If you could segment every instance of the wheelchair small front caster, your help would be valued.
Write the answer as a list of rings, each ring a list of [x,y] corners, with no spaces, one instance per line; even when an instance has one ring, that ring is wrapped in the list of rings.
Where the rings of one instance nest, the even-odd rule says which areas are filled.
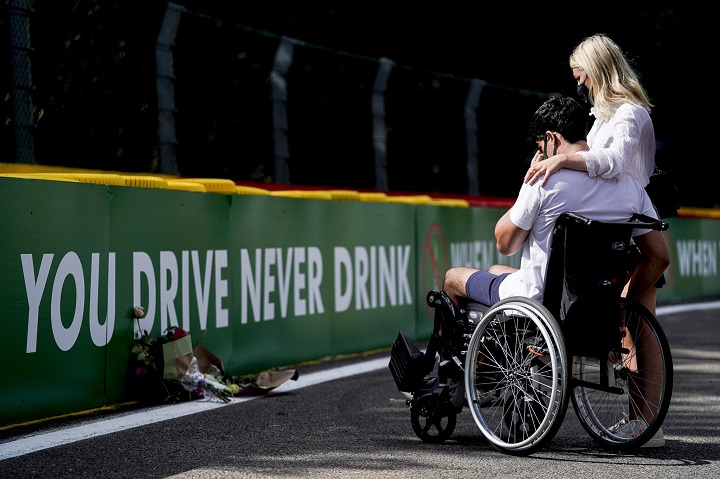
[[[456,426],[456,411],[450,400],[443,395],[430,393],[422,396],[414,400],[411,405],[411,421],[413,429],[417,436],[424,442],[437,444],[443,442],[451,436]]]

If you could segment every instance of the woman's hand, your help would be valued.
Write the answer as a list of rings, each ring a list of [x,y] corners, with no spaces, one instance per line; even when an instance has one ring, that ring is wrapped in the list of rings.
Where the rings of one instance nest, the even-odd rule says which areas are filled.
[[[538,169],[538,164],[544,160],[544,156],[542,152],[536,151],[533,157],[529,168],[524,178],[524,182],[527,183],[533,184],[536,179],[535,175]]]
[[[544,186],[548,178],[554,173],[562,168],[562,161],[567,158],[567,155],[562,154],[553,156],[549,158],[545,159],[542,153],[538,151],[533,158],[531,165],[524,179],[525,183],[532,185],[536,181],[542,178],[540,186]]]

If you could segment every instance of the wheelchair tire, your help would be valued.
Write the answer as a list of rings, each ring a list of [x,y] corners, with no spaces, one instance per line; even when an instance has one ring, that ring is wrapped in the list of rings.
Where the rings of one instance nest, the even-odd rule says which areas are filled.
[[[413,401],[411,405],[411,422],[413,429],[416,434],[422,441],[427,443],[438,444],[442,443],[452,435],[456,426],[456,410],[450,401],[438,394],[434,394],[430,393],[420,397]]]
[[[554,437],[562,423],[569,401],[569,376],[568,361],[563,334],[559,325],[551,313],[539,303],[524,297],[511,297],[496,303],[484,313],[471,337],[465,361],[465,386],[468,406],[479,429],[494,448],[508,454],[523,456],[537,452]]]
[[[609,392],[586,386],[579,381],[599,384],[601,373],[600,358],[580,356],[573,357],[571,388],[571,398],[574,410],[581,424],[593,439],[607,449],[622,451],[637,449],[649,441],[659,430],[666,416],[670,404],[673,386],[673,363],[668,341],[656,317],[641,304],[622,298],[621,309],[627,332],[633,339],[643,337],[642,344],[636,344],[626,356],[601,360],[608,361],[608,372],[609,386],[616,388],[616,392]],[[646,422],[641,432],[633,437],[622,437],[617,430],[618,426],[630,420],[631,415]],[[651,372],[646,366],[652,360],[654,367]],[[644,412],[630,405],[643,405]]]

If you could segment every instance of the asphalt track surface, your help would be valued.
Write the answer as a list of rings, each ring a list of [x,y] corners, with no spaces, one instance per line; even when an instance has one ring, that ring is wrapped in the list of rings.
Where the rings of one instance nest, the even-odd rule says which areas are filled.
[[[672,349],[675,382],[671,406],[663,427],[667,445],[657,449],[643,449],[629,455],[600,449],[580,427],[571,406],[559,432],[546,448],[529,457],[513,457],[497,451],[482,437],[467,409],[460,413],[454,434],[444,445],[423,444],[412,431],[410,413],[387,368],[388,352],[297,367],[301,375],[297,381],[289,381],[266,396],[235,399],[231,404],[197,401],[150,408],[131,407],[68,417],[0,430],[0,478],[170,478],[174,479],[217,478],[414,478],[423,477],[446,478],[631,478],[720,478],[720,302],[658,308],[658,317],[668,337]]]

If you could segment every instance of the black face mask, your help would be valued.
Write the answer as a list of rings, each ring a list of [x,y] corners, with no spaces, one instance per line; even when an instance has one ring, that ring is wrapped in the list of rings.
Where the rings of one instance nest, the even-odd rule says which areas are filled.
[[[585,86],[584,82],[577,85],[577,93],[580,98],[586,103],[590,102],[589,101],[588,97],[589,93],[589,89]]]

